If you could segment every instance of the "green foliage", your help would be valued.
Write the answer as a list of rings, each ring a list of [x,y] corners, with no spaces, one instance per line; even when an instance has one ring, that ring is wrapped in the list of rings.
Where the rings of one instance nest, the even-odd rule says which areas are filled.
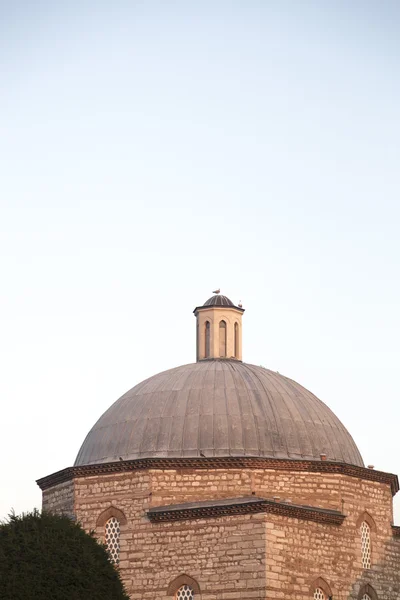
[[[8,521],[0,524],[0,600],[129,600],[129,596],[125,592],[118,572],[110,562],[105,547],[99,544],[92,534],[87,534],[79,524],[72,522],[67,516],[57,516],[36,511],[22,516],[10,515]]]

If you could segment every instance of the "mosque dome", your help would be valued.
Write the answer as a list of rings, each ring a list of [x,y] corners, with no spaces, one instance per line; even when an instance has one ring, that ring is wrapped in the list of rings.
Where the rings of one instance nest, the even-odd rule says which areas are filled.
[[[280,459],[321,460],[321,455],[326,455],[326,460],[363,466],[363,460],[350,434],[331,410],[311,392],[287,377],[262,367],[243,363],[241,359],[241,328],[244,309],[235,306],[228,298],[217,294],[194,311],[197,321],[197,362],[162,372],[138,384],[119,399],[103,414],[87,435],[75,461],[76,466],[146,458],[225,457],[264,457]]]
[[[234,303],[227,297],[223,295],[217,294],[211,297],[205,302],[203,306],[234,306]]]
[[[230,360],[215,359],[182,366],[160,373],[140,383],[117,400],[99,419],[87,436],[78,454],[75,465],[91,464],[150,457],[249,456],[320,460],[320,454],[326,454],[328,460],[363,466],[362,458],[350,434],[331,410],[313,394],[289,378],[261,367]]]

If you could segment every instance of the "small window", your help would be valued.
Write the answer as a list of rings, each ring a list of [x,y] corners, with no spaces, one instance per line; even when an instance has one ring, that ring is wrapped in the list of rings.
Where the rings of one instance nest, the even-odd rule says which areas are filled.
[[[234,329],[234,354],[235,358],[238,358],[239,356],[239,326],[237,322],[235,322]]]
[[[325,579],[319,577],[311,584],[310,588],[310,596],[315,600],[329,600],[332,596],[332,591],[328,583]]]
[[[119,564],[120,540],[120,523],[115,517],[111,517],[105,524],[105,544],[107,548],[112,563]]]
[[[221,321],[219,325],[219,356],[224,358],[225,356],[226,358],[226,342],[227,334],[226,323],[225,321]]]
[[[210,322],[208,321],[206,321],[205,326],[205,358],[209,358],[210,356]]]
[[[166,596],[172,597],[176,600],[191,600],[196,597],[196,598],[200,597],[201,593],[199,585],[192,577],[186,574],[181,574],[169,583]]]
[[[378,600],[378,597],[373,587],[369,584],[364,584],[359,591],[358,600]]]
[[[365,569],[371,569],[371,544],[370,527],[366,521],[363,521],[360,526],[361,542],[361,553],[362,567]]]
[[[190,600],[194,599],[194,592],[192,588],[188,585],[184,585],[178,589],[176,596],[176,600]]]

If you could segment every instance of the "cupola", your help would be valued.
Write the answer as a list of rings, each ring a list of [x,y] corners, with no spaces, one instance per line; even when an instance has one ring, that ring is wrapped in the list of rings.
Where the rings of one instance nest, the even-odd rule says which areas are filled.
[[[241,305],[237,306],[227,297],[217,292],[201,306],[195,308],[194,313],[197,323],[196,348],[196,360],[199,361],[211,359],[231,359],[242,360],[242,317],[244,310]]]

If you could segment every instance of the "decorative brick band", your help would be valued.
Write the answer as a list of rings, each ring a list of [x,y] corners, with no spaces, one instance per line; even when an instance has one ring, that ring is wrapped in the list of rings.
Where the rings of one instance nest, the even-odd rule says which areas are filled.
[[[392,494],[395,495],[399,489],[399,482],[396,475],[349,464],[330,461],[322,461],[252,457],[199,457],[191,458],[147,458],[96,464],[70,467],[37,480],[38,486],[43,490],[74,478],[96,475],[127,472],[135,470],[152,469],[227,469],[233,468],[238,469],[267,469],[306,472],[336,473],[358,478],[387,484],[391,486]]]
[[[210,501],[195,503],[188,503],[185,505],[172,505],[157,507],[149,510],[147,514],[151,522],[161,522],[199,519],[243,514],[264,513],[269,513],[310,521],[340,526],[345,518],[345,515],[337,511],[324,509],[308,506],[291,504],[260,498],[242,498],[238,499],[228,499],[214,503]]]

